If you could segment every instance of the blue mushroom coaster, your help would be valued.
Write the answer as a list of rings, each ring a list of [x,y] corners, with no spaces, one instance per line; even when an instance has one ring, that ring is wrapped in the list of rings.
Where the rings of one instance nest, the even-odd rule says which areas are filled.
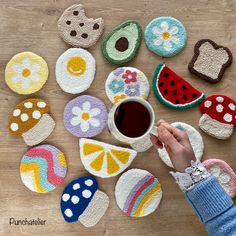
[[[186,30],[183,24],[178,20],[172,17],[159,17],[154,19],[153,19],[147,26],[144,33],[145,37],[145,41],[147,46],[149,50],[155,53],[160,56],[166,57],[170,57],[174,56],[182,51],[186,44],[187,39],[187,35]]]

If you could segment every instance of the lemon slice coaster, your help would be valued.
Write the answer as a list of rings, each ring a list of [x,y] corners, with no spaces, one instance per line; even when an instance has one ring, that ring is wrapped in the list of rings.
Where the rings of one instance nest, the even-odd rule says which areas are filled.
[[[107,178],[115,176],[124,171],[132,162],[136,156],[137,152],[131,149],[121,147],[112,145],[102,142],[90,139],[82,138],[80,141],[80,157],[83,164],[86,170],[90,173],[98,177]]]

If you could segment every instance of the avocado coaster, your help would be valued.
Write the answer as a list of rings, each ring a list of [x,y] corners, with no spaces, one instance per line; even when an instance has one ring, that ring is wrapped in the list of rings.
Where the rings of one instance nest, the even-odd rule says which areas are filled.
[[[153,86],[154,93],[158,100],[162,103],[168,107],[173,109],[180,110],[190,108],[195,106],[202,102],[206,95],[195,88],[181,77],[164,64],[159,64],[156,69],[154,74],[152,86]]]
[[[65,42],[75,47],[79,47],[86,48],[92,46],[98,41],[102,34],[104,29],[104,22],[102,18],[95,19],[86,17],[84,8],[82,4],[76,4],[78,5],[73,5],[66,9],[63,13],[58,21],[58,30],[60,35]]]
[[[112,103],[116,103],[126,98],[133,97],[140,97],[146,100],[149,94],[150,87],[147,78],[143,72],[135,68],[131,67],[120,67],[111,72],[108,77],[106,81],[105,87],[106,93],[108,97]]]
[[[157,178],[147,171],[140,169],[131,169],[121,175],[119,179],[116,184],[115,191],[115,195],[117,204],[120,209],[129,216],[134,217],[143,217],[148,215],[154,212],[159,205],[162,197],[162,191],[161,186]]]
[[[36,98],[29,98],[18,104],[15,108],[9,120],[9,131],[12,136],[18,137],[22,137],[27,145],[32,146],[36,145],[40,143],[46,139],[53,131],[55,126],[55,122],[52,117],[48,114],[49,110],[48,104],[42,99]]]
[[[58,59],[56,63],[55,73],[56,75],[56,80],[62,90],[68,93],[75,94],[81,93],[89,88],[94,79],[96,67],[96,63],[94,57],[87,51],[83,49],[79,48],[70,48],[61,55]]]
[[[107,61],[113,64],[118,65],[123,65],[131,61],[135,58],[138,53],[141,44],[142,36],[142,29],[140,25],[137,21],[126,21],[121,24],[112,30],[106,37],[102,44],[101,48],[103,56],[105,57]]]
[[[91,139],[82,138],[80,141],[80,157],[83,164],[86,170],[93,175],[104,178],[112,177],[117,175],[124,171],[132,162],[138,153],[134,150],[113,145],[98,141]]]
[[[236,196],[236,175],[232,168],[228,165],[225,161],[217,159],[210,159],[208,160],[207,160],[202,163],[207,170],[212,175],[217,179],[219,183],[230,197],[233,198]]]
[[[144,152],[151,148],[153,145],[150,139],[150,135],[148,133],[148,135],[138,141],[135,142],[130,145],[132,148],[138,152]]]
[[[232,135],[234,126],[236,125],[236,102],[232,99],[224,95],[214,95],[207,97],[200,105],[200,109],[203,115],[202,116],[199,121],[199,127],[207,134],[218,139],[227,139]]]
[[[11,58],[7,65],[5,69],[5,79],[6,83],[10,89],[16,93],[25,95],[34,93],[40,90],[47,81],[49,72],[48,67],[46,62],[43,58],[38,55],[31,52],[23,52],[18,54],[17,54]]]
[[[149,50],[155,53],[160,56],[166,57],[170,57],[174,56],[179,53],[183,50],[186,44],[187,38],[187,34],[184,25],[178,20],[172,17],[159,17],[154,19],[153,19],[147,26],[144,33],[145,37],[145,41],[147,46]]]
[[[203,153],[204,149],[204,145],[202,137],[198,131],[193,127],[185,123],[181,122],[175,122],[171,124],[172,126],[181,130],[187,133],[188,137],[194,152],[195,156],[197,160],[201,160]],[[162,149],[157,149],[159,154],[160,159],[168,166],[172,168],[173,168],[173,165],[169,156],[164,146]]]
[[[91,227],[97,224],[102,217],[105,213],[108,207],[109,203],[109,197],[103,192],[98,189],[98,184],[95,178],[90,176],[85,176],[74,180],[67,185],[64,190],[61,199],[61,211],[64,218],[66,222],[70,223],[78,221],[86,227]]]
[[[69,102],[66,106],[64,110],[64,124],[67,130],[72,134],[77,137],[93,137],[101,133],[105,127],[107,123],[107,110],[105,104],[99,99],[93,96],[83,95],[84,96],[79,96]]]
[[[233,60],[233,57],[231,51],[226,47],[217,44],[211,40],[209,39],[203,39],[198,41],[195,45],[194,50],[194,55],[190,62],[188,66],[190,72],[203,79],[211,83],[215,83],[219,82],[222,78],[226,69],[230,66]]]
[[[34,147],[28,150],[24,155],[21,161],[20,166],[20,171],[21,179],[25,186],[29,189],[34,192],[41,193],[45,193],[49,192],[53,190],[62,183],[66,175],[67,170],[67,166],[65,156],[60,150],[55,147],[51,145],[39,145],[41,146]]]

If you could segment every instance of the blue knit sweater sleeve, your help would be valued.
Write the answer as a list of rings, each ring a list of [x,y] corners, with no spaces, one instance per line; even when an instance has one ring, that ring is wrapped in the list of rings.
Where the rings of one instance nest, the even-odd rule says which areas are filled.
[[[223,189],[219,184],[217,180],[212,176],[206,179],[202,182],[197,185],[191,190],[186,192],[185,195],[190,204],[193,208],[198,216],[201,222],[205,224],[209,235],[212,236],[236,236],[236,208],[233,204],[233,202]]]

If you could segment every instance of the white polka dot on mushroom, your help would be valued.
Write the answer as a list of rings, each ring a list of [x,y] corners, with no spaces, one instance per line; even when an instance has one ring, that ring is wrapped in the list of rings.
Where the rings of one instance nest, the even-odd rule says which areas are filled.
[[[25,113],[24,112],[21,116],[21,120],[24,122],[28,120],[29,118],[29,116]]]
[[[231,122],[232,120],[232,115],[228,113],[226,113],[223,118],[226,122]]]
[[[79,189],[80,188],[80,184],[79,183],[75,183],[77,184],[74,184],[72,188],[75,190]]]
[[[79,197],[74,195],[73,197],[72,195],[71,201],[73,204],[77,204],[80,200],[80,198]]]
[[[65,192],[62,196],[62,200],[65,202],[69,200],[70,199],[70,195],[66,193]]]
[[[67,208],[64,212],[67,217],[72,217],[73,215],[72,211],[68,208],[68,210]]]
[[[39,108],[45,108],[46,107],[46,103],[44,102],[38,102],[37,105]]]
[[[21,111],[20,109],[15,109],[13,112],[13,116],[16,117],[20,115]]]
[[[216,106],[216,108],[217,112],[221,113],[223,111],[224,107],[220,104]]]
[[[232,111],[235,111],[235,107],[236,108],[234,104],[232,102],[231,104],[230,102],[229,107]]]
[[[37,110],[33,112],[32,116],[34,119],[38,119],[42,116],[41,115],[40,111]]]
[[[12,123],[10,126],[10,127],[12,131],[16,131],[20,128],[19,127],[17,123]]]
[[[82,195],[84,198],[90,198],[92,194],[91,191],[90,191],[86,189],[87,190],[83,190]]]
[[[89,187],[93,185],[93,181],[89,179],[85,181],[85,185]]]
[[[34,105],[30,102],[26,102],[25,104],[24,102],[24,106],[27,108],[32,108],[33,106]]]
[[[207,100],[206,102],[205,100],[204,106],[208,108],[212,105],[212,102]]]
[[[222,103],[224,100],[224,98],[220,96],[218,96],[217,98],[216,96],[216,101]]]

